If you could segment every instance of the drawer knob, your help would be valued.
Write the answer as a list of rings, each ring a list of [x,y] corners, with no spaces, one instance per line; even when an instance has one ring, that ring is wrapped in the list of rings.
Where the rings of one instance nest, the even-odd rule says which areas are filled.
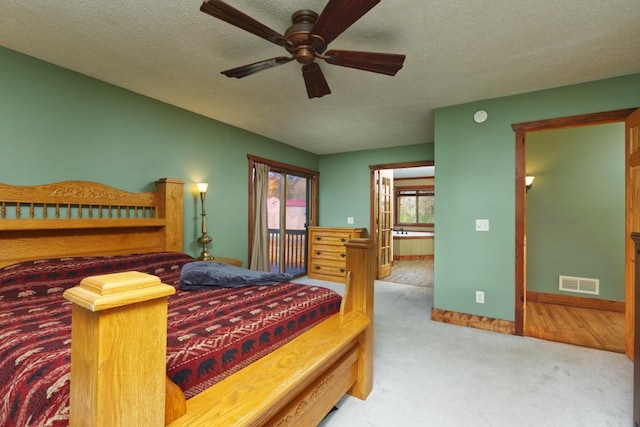
[[[341,253],[340,255],[343,259],[344,257],[345,259],[346,255],[345,253]]]
[[[316,255],[318,255],[318,256],[322,254],[322,252],[320,251],[316,251]]]
[[[322,238],[318,236],[316,238],[317,242],[318,241],[322,240]]]
[[[340,241],[344,243],[348,240],[344,238],[343,238],[339,239],[342,240]]]
[[[347,270],[344,269],[340,269],[340,272],[343,273]]]
[[[317,265],[315,265],[315,269],[318,270],[322,269],[321,268],[321,266]]]

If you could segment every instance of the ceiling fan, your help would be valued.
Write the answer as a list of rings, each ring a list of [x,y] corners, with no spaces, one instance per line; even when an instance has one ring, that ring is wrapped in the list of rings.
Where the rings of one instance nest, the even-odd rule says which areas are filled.
[[[290,55],[277,57],[227,70],[221,73],[229,77],[242,78],[260,71],[278,66],[296,60],[303,65],[302,72],[309,98],[321,97],[331,93],[329,86],[316,59],[321,59],[330,64],[394,76],[402,67],[406,55],[357,51],[337,50],[325,51],[329,43],[337,37],[377,4],[381,0],[329,0],[320,16],[312,10],[299,10],[292,14],[292,24],[282,35],[220,0],[205,0],[199,10],[285,48]]]

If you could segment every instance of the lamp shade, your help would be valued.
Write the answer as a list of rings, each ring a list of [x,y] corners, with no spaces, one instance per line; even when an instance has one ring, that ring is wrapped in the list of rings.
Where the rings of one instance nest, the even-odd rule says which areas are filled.
[[[525,183],[527,187],[531,186],[532,185],[535,178],[535,176],[526,176],[525,179]]]
[[[208,183],[197,183],[196,185],[199,192],[202,193],[206,193],[208,188]]]

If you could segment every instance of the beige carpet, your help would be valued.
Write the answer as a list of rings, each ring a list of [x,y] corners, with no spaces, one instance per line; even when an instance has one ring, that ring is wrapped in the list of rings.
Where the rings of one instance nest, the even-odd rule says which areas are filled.
[[[622,354],[525,337],[521,337],[431,321],[430,312],[433,302],[433,288],[406,286],[380,281],[375,281],[375,298],[374,388],[365,402],[348,395],[337,404],[339,410],[332,412],[319,427],[613,427],[629,427],[633,425],[633,363]],[[342,284],[305,279],[300,282],[329,287],[339,292],[345,290]]]

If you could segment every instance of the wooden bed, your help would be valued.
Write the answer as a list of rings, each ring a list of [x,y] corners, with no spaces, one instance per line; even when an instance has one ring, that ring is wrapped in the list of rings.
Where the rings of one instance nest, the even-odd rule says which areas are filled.
[[[84,279],[80,286],[67,290],[64,297],[73,302],[72,326],[70,426],[131,426],[316,425],[346,392],[364,400],[372,390],[373,344],[373,283],[375,263],[373,243],[363,238],[347,243],[347,269],[349,276],[340,311],[278,349],[187,400],[180,389],[166,377],[166,351],[167,299],[176,289],[162,283],[154,276],[137,272],[117,273]],[[183,182],[169,178],[156,181],[157,192],[134,194],[93,182],[73,181],[37,186],[17,186],[0,184],[0,267],[22,261],[73,256],[110,255],[183,250]]]

